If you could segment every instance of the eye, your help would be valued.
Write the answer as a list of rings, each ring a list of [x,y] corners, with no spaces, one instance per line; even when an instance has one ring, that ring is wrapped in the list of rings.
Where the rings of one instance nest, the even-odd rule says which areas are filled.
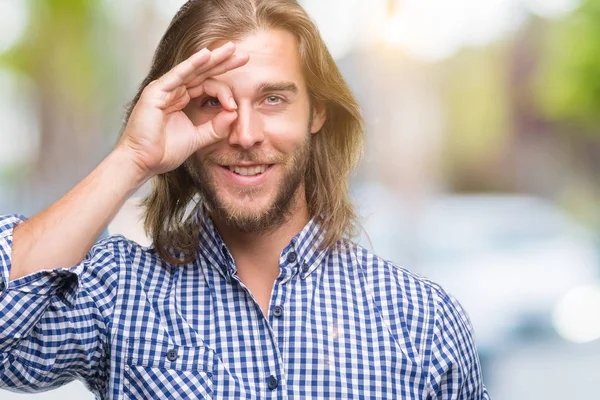
[[[273,95],[265,97],[265,101],[267,104],[274,105],[280,104],[283,100],[281,97]]]
[[[212,108],[220,107],[221,105],[219,100],[215,97],[209,97],[201,104],[204,106],[206,106]]]

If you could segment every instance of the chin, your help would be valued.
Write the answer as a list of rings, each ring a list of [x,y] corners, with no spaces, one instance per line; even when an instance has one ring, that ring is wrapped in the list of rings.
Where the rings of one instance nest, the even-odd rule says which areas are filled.
[[[229,195],[218,196],[216,204],[220,214],[228,219],[256,220],[261,219],[264,215],[268,214],[273,207],[274,199],[269,196],[255,195],[245,195],[241,196]]]
[[[239,212],[259,213],[263,210],[266,211],[275,203],[275,193],[264,187],[262,188],[257,188],[237,190],[224,190],[217,194],[216,198],[220,208],[235,210]]]
[[[274,229],[283,224],[288,220],[293,209],[295,202],[293,198],[288,198],[287,201],[277,201],[276,196],[268,196],[245,196],[241,197],[229,196],[224,198],[217,196],[213,211],[213,216],[220,220],[230,228],[245,233],[263,233]]]

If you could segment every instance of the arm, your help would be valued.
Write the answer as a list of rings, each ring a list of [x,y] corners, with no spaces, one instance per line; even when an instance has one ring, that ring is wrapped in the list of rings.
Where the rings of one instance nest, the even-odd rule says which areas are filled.
[[[109,334],[116,297],[120,262],[118,253],[126,248],[127,242],[117,237],[100,244],[90,251],[83,263],[75,267],[37,273],[11,282],[11,288],[0,294],[0,387],[23,392],[33,392],[57,387],[76,378],[84,380],[89,388],[97,393],[105,389],[110,364],[108,357]],[[21,221],[17,217],[0,218],[0,252],[10,255],[11,227]],[[0,260],[0,280],[7,275],[10,265],[6,258]],[[94,263],[94,268],[87,267]]]
[[[217,85],[209,78],[246,64],[248,55],[235,54],[235,45],[229,44],[212,51],[200,51],[145,88],[133,110],[118,146],[91,174],[66,195],[46,210],[28,221],[13,217],[0,218],[0,387],[23,391],[34,391],[52,388],[76,378],[84,379],[92,390],[99,392],[105,383],[110,361],[107,352],[114,305],[117,294],[118,269],[128,263],[121,255],[127,244],[116,238],[108,239],[90,249],[96,239],[130,194],[145,181],[156,175],[175,169],[197,150],[227,137],[231,123],[237,118],[230,89],[225,85]],[[191,100],[204,93],[219,98],[224,108],[214,119],[196,127],[182,111]]]
[[[141,173],[123,148],[117,148],[87,177],[61,199],[33,218],[17,226],[13,231],[12,264],[10,275],[11,281],[41,270],[73,266],[79,264],[93,244],[127,199],[147,178]]]
[[[205,49],[196,53],[159,79],[149,84],[144,90],[130,117],[121,140],[113,152],[87,177],[71,191],[43,212],[14,229],[10,281],[38,271],[77,265],[128,198],[140,185],[155,175],[173,170],[179,166],[198,149],[225,138],[230,124],[237,118],[230,89],[223,85],[207,85],[208,78],[238,67],[246,63],[249,57],[235,53],[235,45],[228,44],[211,52]],[[191,99],[205,93],[219,98],[225,109],[212,120],[200,126],[195,126],[182,111]]]
[[[435,400],[489,400],[489,395],[483,381],[479,358],[473,336],[472,326],[464,310],[457,300],[440,289],[437,294],[438,298],[436,310],[430,363],[429,368],[428,399]]]

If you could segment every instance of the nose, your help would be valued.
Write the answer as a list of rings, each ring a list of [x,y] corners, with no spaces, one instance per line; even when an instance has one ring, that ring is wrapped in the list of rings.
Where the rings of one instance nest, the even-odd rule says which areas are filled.
[[[264,135],[259,116],[252,106],[239,104],[237,112],[239,117],[232,123],[231,132],[229,136],[229,144],[234,147],[240,147],[245,150],[249,150],[253,147],[258,145],[264,141]]]

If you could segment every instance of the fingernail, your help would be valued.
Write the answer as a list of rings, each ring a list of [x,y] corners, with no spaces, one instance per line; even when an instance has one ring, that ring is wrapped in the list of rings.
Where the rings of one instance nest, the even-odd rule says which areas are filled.
[[[232,96],[229,100],[230,107],[236,109],[237,109],[237,105],[233,97]]]

